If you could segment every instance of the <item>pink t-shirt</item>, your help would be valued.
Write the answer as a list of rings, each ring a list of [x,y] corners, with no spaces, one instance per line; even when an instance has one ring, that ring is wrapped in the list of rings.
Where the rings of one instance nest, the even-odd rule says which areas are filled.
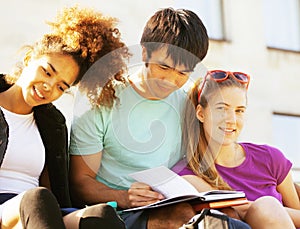
[[[246,157],[243,163],[236,167],[226,167],[216,164],[216,169],[225,181],[234,189],[244,191],[248,199],[252,201],[262,196],[272,196],[282,202],[282,198],[281,194],[277,192],[276,187],[283,182],[292,167],[292,163],[285,157],[281,151],[273,147],[266,145],[260,145],[249,143],[240,143],[246,153]],[[191,170],[184,166],[184,162],[182,160],[172,169],[180,175],[190,175],[194,173]]]

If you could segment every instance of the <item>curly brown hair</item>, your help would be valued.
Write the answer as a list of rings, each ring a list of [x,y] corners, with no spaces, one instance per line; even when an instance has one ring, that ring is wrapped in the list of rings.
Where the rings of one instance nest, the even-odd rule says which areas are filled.
[[[116,27],[117,19],[113,17],[105,16],[101,13],[89,8],[79,8],[80,7],[76,6],[65,8],[57,14],[55,20],[51,22],[47,22],[51,27],[52,31],[48,34],[44,35],[41,40],[30,46],[23,47],[27,50],[26,55],[33,59],[47,54],[56,53],[71,55],[81,69],[73,86],[80,82],[79,89],[85,92],[93,105],[103,105],[111,107],[115,98],[115,91],[113,87],[114,80],[125,82],[123,75],[127,68],[126,61],[130,56],[128,49],[121,39],[119,31]],[[16,70],[7,80],[14,83],[19,77],[24,67],[25,66],[18,64]],[[96,62],[98,64],[93,66]]]

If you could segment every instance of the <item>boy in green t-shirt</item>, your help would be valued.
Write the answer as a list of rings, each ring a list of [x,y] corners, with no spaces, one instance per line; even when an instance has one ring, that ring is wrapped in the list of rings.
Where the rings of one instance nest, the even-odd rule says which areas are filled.
[[[141,40],[143,66],[138,72],[129,76],[125,81],[125,86],[121,83],[114,85],[114,91],[118,100],[111,106],[98,106],[93,108],[74,120],[71,133],[70,152],[71,156],[70,175],[73,198],[80,205],[111,201],[117,201],[119,209],[123,209],[146,205],[165,198],[159,193],[154,191],[147,185],[135,182],[128,176],[130,173],[162,165],[170,168],[183,157],[180,152],[181,142],[181,114],[186,97],[181,88],[187,81],[196,66],[207,54],[209,40],[205,26],[196,14],[189,10],[166,8],[156,12],[148,21],[144,29]],[[189,204],[183,203],[149,211],[121,214],[128,228],[177,228],[188,221],[195,213]]]

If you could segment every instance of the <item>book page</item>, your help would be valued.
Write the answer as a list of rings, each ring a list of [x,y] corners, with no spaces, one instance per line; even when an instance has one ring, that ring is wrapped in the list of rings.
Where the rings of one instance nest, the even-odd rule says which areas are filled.
[[[163,166],[153,168],[134,173],[129,175],[136,180],[147,184],[152,187],[152,189],[162,194],[167,198],[172,198],[185,195],[199,195],[198,191],[190,183],[180,176],[171,170]]]
[[[142,182],[149,185],[154,190],[164,195],[166,199],[144,206],[123,210],[124,211],[131,211],[164,206],[175,203],[178,203],[184,201],[196,201],[199,203],[222,200],[240,198],[245,197],[245,194],[243,192],[227,190],[212,190],[204,192],[198,192],[195,187],[183,178],[171,170],[163,166],[153,168],[137,172],[128,175],[137,181]]]

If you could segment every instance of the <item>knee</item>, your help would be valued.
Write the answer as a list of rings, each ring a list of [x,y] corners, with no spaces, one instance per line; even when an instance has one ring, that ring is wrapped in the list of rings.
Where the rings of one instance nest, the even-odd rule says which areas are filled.
[[[82,214],[82,217],[114,217],[116,214],[115,210],[110,206],[106,204],[95,204],[97,205],[90,206],[85,208]]]
[[[260,198],[259,198],[252,203],[249,208],[246,217],[250,215],[255,215],[256,218],[259,218],[267,220],[270,219],[270,215],[274,215],[274,213],[279,212],[281,212],[283,208],[281,204],[278,200],[273,197],[269,196],[265,196]]]
[[[52,202],[56,202],[56,200],[52,193],[47,189],[42,187],[36,187],[38,188],[31,189],[25,192],[23,196],[21,201],[21,205],[27,205],[27,204],[31,206],[40,206],[47,203]]]
[[[252,227],[255,228],[262,228],[261,225],[271,226],[274,225],[278,226],[281,225],[292,225],[292,221],[287,212],[282,205],[276,198],[270,196],[266,196],[258,199],[253,202],[250,206],[247,212],[245,217],[245,221],[249,223],[251,226],[252,222],[255,225],[259,225],[260,223],[260,227]],[[288,226],[285,228],[289,228]],[[273,227],[276,228],[278,227]]]
[[[172,208],[172,214],[174,214],[180,217],[180,216],[183,217],[188,217],[189,219],[195,215],[195,213],[196,213],[191,205],[185,202],[177,204]]]
[[[99,204],[91,206],[90,206],[84,209],[84,213],[83,211],[80,221],[79,226],[80,229],[89,228],[87,229],[96,228],[118,228],[123,229],[125,228],[125,224],[117,214],[114,208],[106,204]]]
[[[174,228],[178,228],[189,221],[196,213],[190,204],[186,203],[180,203],[178,204],[169,206],[157,209],[155,209],[151,211],[148,223],[148,228],[169,228],[167,229]]]
[[[20,204],[19,212],[21,221],[24,228],[64,228],[63,222],[60,209],[57,201],[53,194],[46,188],[39,187],[26,191],[23,195]]]

